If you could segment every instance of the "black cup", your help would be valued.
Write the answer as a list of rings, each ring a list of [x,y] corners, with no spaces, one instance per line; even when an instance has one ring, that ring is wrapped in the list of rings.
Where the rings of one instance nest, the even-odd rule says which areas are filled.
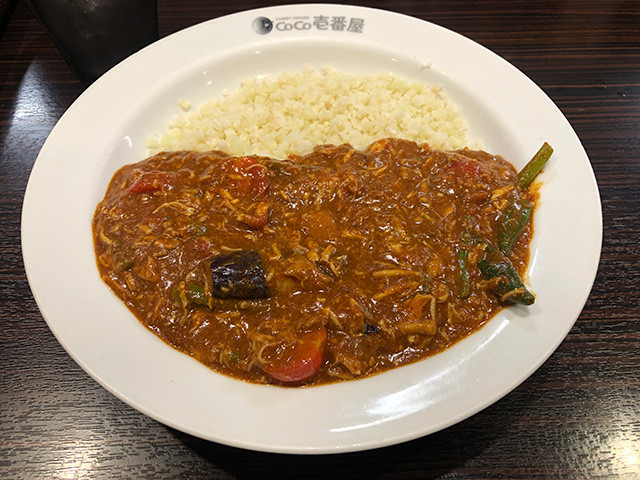
[[[7,25],[17,2],[17,0],[0,0],[0,39],[1,39]]]
[[[158,39],[157,8],[157,0],[26,0],[32,12],[47,31],[83,85],[89,85],[114,65],[138,50]]]

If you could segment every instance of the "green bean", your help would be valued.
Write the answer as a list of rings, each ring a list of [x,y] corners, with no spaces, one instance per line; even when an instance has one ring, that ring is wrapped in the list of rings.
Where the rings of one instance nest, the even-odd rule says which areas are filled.
[[[515,243],[525,228],[530,218],[532,211],[532,206],[527,202],[521,203],[512,195],[510,203],[504,211],[497,223],[497,232],[498,249],[507,256],[510,253]],[[531,184],[540,172],[549,159],[553,152],[552,148],[546,141],[534,156],[520,172],[516,175],[516,185],[520,191],[528,189]]]
[[[521,204],[515,201],[506,208],[497,223],[497,245],[499,250],[505,255],[509,255],[515,243],[525,228],[530,218],[532,210],[532,206],[528,202]]]
[[[517,186],[522,190],[526,190],[535,179],[549,159],[553,152],[553,149],[546,141],[534,156],[517,175],[516,180]]]
[[[527,305],[532,305],[535,301],[535,297],[525,286],[517,271],[509,259],[498,250],[487,243],[485,247],[485,256],[479,261],[477,265],[481,273],[488,279],[498,279],[493,286],[493,290],[503,303],[513,303]]]

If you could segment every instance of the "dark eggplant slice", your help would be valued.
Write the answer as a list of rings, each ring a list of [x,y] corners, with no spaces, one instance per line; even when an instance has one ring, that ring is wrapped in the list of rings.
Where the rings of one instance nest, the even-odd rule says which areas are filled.
[[[377,325],[369,323],[365,323],[364,326],[364,333],[367,335],[374,333],[378,333],[380,331],[380,327]]]
[[[268,297],[268,289],[266,284],[265,275],[261,265],[261,258],[259,253],[255,251],[240,251],[217,256],[211,260],[210,265],[212,284],[212,296],[219,298],[255,299]]]

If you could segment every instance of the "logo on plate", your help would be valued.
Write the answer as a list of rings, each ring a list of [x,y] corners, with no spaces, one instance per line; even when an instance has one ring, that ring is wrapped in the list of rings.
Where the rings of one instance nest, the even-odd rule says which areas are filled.
[[[364,33],[365,19],[355,17],[320,15],[310,16],[297,16],[277,17],[272,20],[266,17],[256,17],[252,23],[252,27],[258,34],[265,35],[272,31],[283,32],[310,31],[310,30],[357,33]]]
[[[253,22],[253,29],[259,34],[263,35],[269,33],[273,28],[273,22],[269,18],[265,17],[257,17]]]

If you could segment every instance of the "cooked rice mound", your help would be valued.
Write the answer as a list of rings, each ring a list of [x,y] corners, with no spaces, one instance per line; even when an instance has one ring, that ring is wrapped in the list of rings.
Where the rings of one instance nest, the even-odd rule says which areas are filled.
[[[428,144],[437,149],[446,150],[469,146],[466,124],[441,87],[418,82],[411,82],[389,73],[373,75],[357,75],[342,73],[330,68],[324,68],[318,71],[308,67],[296,73],[284,73],[275,78],[271,77],[244,80],[239,88],[233,91],[225,91],[221,98],[206,102],[196,110],[190,110],[190,103],[185,100],[178,101],[186,112],[171,120],[167,133],[150,135],[146,143],[152,154],[162,150],[194,150],[198,151],[221,150],[232,155],[260,155],[283,158],[290,154],[307,154],[316,145],[349,143],[360,150],[380,138],[396,137]]]

